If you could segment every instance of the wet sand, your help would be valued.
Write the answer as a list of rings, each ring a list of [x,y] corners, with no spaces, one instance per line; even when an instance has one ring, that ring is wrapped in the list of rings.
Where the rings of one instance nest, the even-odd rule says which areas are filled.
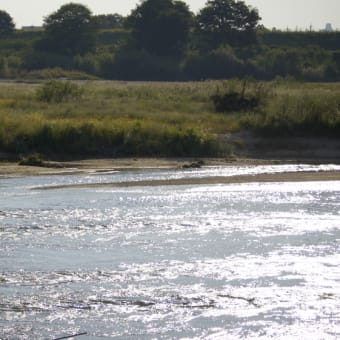
[[[340,172],[330,171],[332,172],[308,172],[288,173],[266,174],[251,175],[235,176],[191,178],[174,179],[164,180],[155,180],[137,181],[123,182],[101,183],[80,184],[72,185],[48,186],[33,188],[33,190],[52,190],[61,189],[92,188],[115,187],[137,187],[150,186],[193,185],[231,184],[240,183],[263,182],[289,182],[312,181],[329,181],[340,180]]]
[[[123,158],[121,159],[92,159],[79,161],[65,162],[46,162],[46,167],[34,166],[22,166],[17,163],[4,162],[0,162],[0,177],[20,177],[29,176],[50,175],[98,173],[120,170],[118,171],[138,169],[167,168],[171,169],[180,168],[185,165],[189,165],[198,160],[195,159],[147,158]],[[274,164],[279,164],[272,161],[245,159],[235,159],[209,158],[204,160],[204,166],[247,165]]]
[[[15,163],[0,163],[0,178],[21,177],[29,176],[56,175],[89,174],[139,169],[165,168],[172,169],[181,168],[185,165],[189,165],[196,160],[190,159],[102,159],[100,160],[87,160],[64,163],[51,163],[49,167],[20,166]],[[189,178],[162,180],[155,180],[105,183],[97,183],[73,185],[52,186],[41,188],[35,188],[40,190],[59,189],[86,188],[115,187],[167,186],[172,185],[195,185],[218,184],[246,183],[251,182],[283,182],[306,181],[327,181],[340,180],[340,171],[323,171],[321,172],[290,172],[270,174],[245,175],[229,176],[215,176],[196,178]],[[301,160],[283,161],[277,161],[254,159],[204,159],[204,166],[242,166],[280,164],[294,164],[303,163],[320,164],[323,162]]]

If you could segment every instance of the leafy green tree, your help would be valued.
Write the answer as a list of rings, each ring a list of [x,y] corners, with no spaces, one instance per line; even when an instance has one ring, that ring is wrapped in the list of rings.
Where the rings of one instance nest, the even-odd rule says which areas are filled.
[[[122,15],[115,13],[116,14],[97,15],[93,17],[96,21],[97,25],[99,29],[118,29],[123,28],[125,19]]]
[[[44,19],[45,37],[41,42],[40,45],[43,49],[60,54],[70,55],[83,54],[94,49],[95,45],[96,30],[97,28],[91,12],[86,6],[80,4],[70,3],[59,7],[61,8]]]
[[[135,46],[146,50],[151,53],[162,56],[167,55],[180,55],[185,48],[188,41],[190,31],[193,21],[193,16],[188,7],[184,2],[175,0],[145,0],[135,8],[127,19],[127,27],[132,30],[132,35]]]
[[[12,18],[6,11],[0,10],[0,36],[5,36],[13,32],[15,28],[15,25]]]
[[[194,51],[188,54],[184,60],[183,65],[183,70],[187,79],[193,79],[197,80],[208,79],[221,79],[245,76],[245,66],[243,61],[236,56],[233,49],[229,46],[222,46],[214,50],[205,53]]]
[[[136,81],[136,80],[149,81],[149,80],[156,81],[167,81],[178,80],[179,74],[179,63],[173,58],[155,55],[145,50],[137,49],[139,50],[131,49],[122,49],[116,53],[113,58],[108,57],[102,60],[100,64],[100,76],[110,79]]]
[[[261,19],[257,10],[246,5],[244,1],[226,0],[209,0],[203,9],[201,9],[196,18],[196,31],[202,40],[207,44],[209,48],[225,44],[242,46],[250,44],[256,41],[255,29],[260,19]]]

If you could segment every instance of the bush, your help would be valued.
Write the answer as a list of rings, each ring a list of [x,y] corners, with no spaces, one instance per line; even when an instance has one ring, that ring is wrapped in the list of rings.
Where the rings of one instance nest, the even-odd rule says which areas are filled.
[[[258,98],[252,97],[248,98],[244,97],[243,93],[232,92],[226,93],[222,95],[215,95],[211,97],[214,103],[216,111],[221,112],[227,112],[244,111],[256,108],[259,104]]]
[[[260,105],[265,103],[272,93],[263,83],[255,82],[246,79],[241,82],[239,81],[233,81],[225,83],[227,88],[221,93],[219,87],[216,93],[210,97],[213,102],[215,107],[216,112],[238,112],[243,111],[254,110],[258,109]]]
[[[75,68],[75,62],[74,57],[70,56],[59,55],[54,53],[48,52],[43,52],[36,48],[31,50],[29,49],[25,50],[23,57],[23,69],[30,71],[43,69],[50,68],[60,68],[68,70],[71,70]]]
[[[187,79],[194,79],[198,80],[207,79],[223,79],[235,77],[240,77],[244,76],[244,62],[236,56],[233,49],[229,46],[224,46],[214,50],[210,51],[207,53],[192,52],[186,56],[183,65],[183,72]]]
[[[137,81],[150,80],[155,81],[176,80],[178,79],[179,67],[178,63],[170,58],[157,56],[150,53],[144,50],[120,50],[113,58],[107,56],[100,61],[100,70],[99,75],[106,79]]]
[[[77,100],[81,97],[83,93],[83,89],[79,85],[72,83],[68,81],[64,81],[50,80],[37,90],[37,100],[50,103],[52,102],[57,103],[73,100]]]
[[[332,63],[332,54],[315,46],[309,46],[311,47],[299,48],[266,48],[257,56],[252,61],[252,62],[259,76],[268,79],[278,76],[287,77],[292,76],[298,79],[310,81],[317,81],[329,79],[336,79],[337,74],[332,71],[329,75],[325,74],[326,67],[328,66],[337,68]]]
[[[19,162],[19,165],[28,166],[43,166],[44,164],[44,162],[40,154],[36,153],[23,157],[22,156]]]

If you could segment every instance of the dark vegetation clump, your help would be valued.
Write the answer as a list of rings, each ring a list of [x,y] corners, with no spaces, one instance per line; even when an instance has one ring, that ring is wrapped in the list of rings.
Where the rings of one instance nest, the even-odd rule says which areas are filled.
[[[226,89],[221,90],[218,88],[215,94],[211,96],[216,112],[223,113],[232,113],[239,112],[254,111],[258,110],[261,104],[264,104],[270,93],[269,89],[265,89],[264,84],[262,83],[246,79],[241,82],[230,82],[226,83]],[[240,88],[239,84],[243,84]]]
[[[200,169],[203,165],[204,167],[205,162],[202,160],[197,160],[199,161],[195,161],[188,164],[184,164],[182,167],[182,169]]]
[[[22,156],[19,162],[19,165],[26,166],[44,166],[44,162],[40,154],[38,153],[34,153],[26,156]]]
[[[254,109],[258,107],[259,103],[258,98],[254,97],[249,97],[251,98],[244,97],[242,93],[230,92],[231,93],[226,93],[222,95],[217,95],[211,96],[217,112],[233,112],[246,111]]]

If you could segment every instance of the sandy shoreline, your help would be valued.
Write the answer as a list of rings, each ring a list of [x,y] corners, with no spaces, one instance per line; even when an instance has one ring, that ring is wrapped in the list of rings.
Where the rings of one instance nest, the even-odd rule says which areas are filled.
[[[102,159],[100,160],[87,160],[62,163],[51,163],[50,165],[59,167],[42,167],[20,166],[16,163],[0,163],[0,178],[6,178],[49,175],[66,175],[104,173],[114,171],[122,171],[142,169],[157,169],[161,168],[176,169],[192,163],[194,159]],[[38,188],[39,190],[58,189],[87,188],[114,187],[165,186],[174,185],[197,185],[220,184],[245,183],[256,182],[283,182],[306,181],[329,181],[340,180],[340,171],[322,171],[316,172],[308,171],[306,172],[288,172],[268,174],[226,176],[215,176],[195,178],[189,178],[141,181],[85,184],[75,185],[67,185]],[[240,166],[286,164],[330,164],[331,162],[323,162],[303,160],[280,161],[274,160],[244,159],[204,159],[204,166]]]
[[[195,159],[147,158],[124,158],[120,159],[93,159],[68,162],[48,162],[52,167],[24,166],[18,165],[18,163],[10,162],[0,162],[0,177],[20,177],[31,176],[52,175],[97,173],[120,170],[119,171],[139,169],[165,168],[174,169],[182,167],[196,161]],[[209,158],[204,160],[204,166],[252,165],[269,164],[281,164],[276,161],[271,161],[248,159],[235,159]]]
[[[215,177],[186,178],[162,180],[148,180],[124,182],[98,183],[92,183],[68,185],[48,186],[32,188],[32,190],[46,190],[69,189],[94,188],[106,188],[110,187],[115,188],[141,187],[146,186],[156,186],[203,185],[226,184],[253,183],[254,182],[284,182],[317,181],[331,181],[340,180],[340,172],[330,171],[323,172],[301,172],[266,174],[251,175]]]

